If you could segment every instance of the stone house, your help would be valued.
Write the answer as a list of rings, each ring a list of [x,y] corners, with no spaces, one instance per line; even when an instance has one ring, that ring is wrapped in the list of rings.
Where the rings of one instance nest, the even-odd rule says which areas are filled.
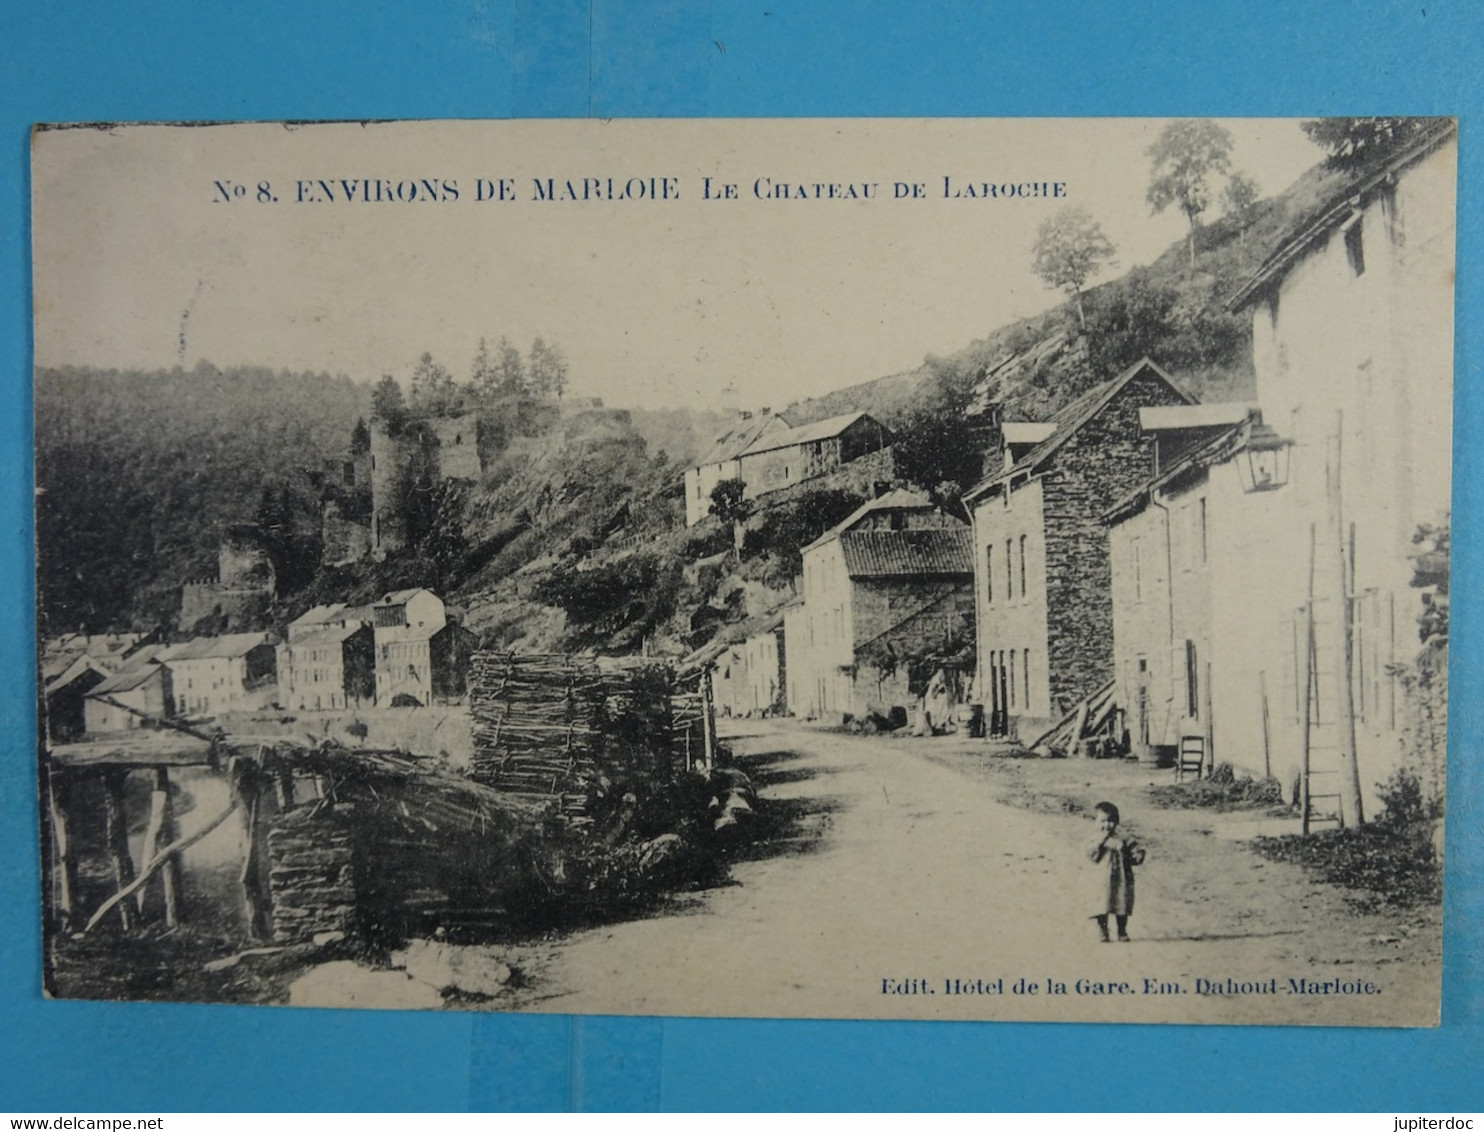
[[[1262,416],[1169,469],[1110,517],[1126,545],[1143,534],[1157,563],[1168,537],[1180,555],[1183,507],[1199,508],[1207,541],[1203,582],[1209,644],[1190,669],[1206,686],[1194,696],[1182,690],[1179,663],[1170,678],[1177,707],[1204,707],[1210,761],[1229,763],[1240,772],[1274,775],[1291,797],[1300,793],[1304,751],[1309,750],[1311,812],[1353,824],[1379,808],[1378,786],[1404,763],[1414,707],[1405,679],[1419,651],[1419,621],[1428,594],[1414,584],[1420,526],[1447,523],[1450,503],[1453,290],[1456,220],[1456,129],[1450,121],[1359,176],[1284,241],[1232,300],[1232,308],[1253,313],[1255,382]],[[1444,743],[1438,734],[1430,751],[1413,751],[1409,765],[1430,793],[1441,793]],[[1153,504],[1174,507],[1168,536]],[[1126,575],[1143,565],[1124,549],[1120,574]]]
[[[275,701],[277,694],[277,658],[274,646],[265,633],[242,633],[198,638],[163,649],[157,657],[169,670],[174,706],[172,714],[192,716],[220,715],[227,712],[260,710]]]
[[[314,607],[288,626],[286,642],[279,646],[280,705],[293,711],[342,710],[375,700],[375,648],[369,610],[338,603]]]
[[[717,438],[710,449],[684,475],[686,526],[693,526],[709,515],[712,491],[721,481],[740,478],[739,457],[753,443],[789,431],[791,427],[786,419],[765,409],[756,416],[749,412],[742,413],[734,426]]]
[[[1052,723],[1113,677],[1113,624],[1108,536],[1101,517],[1113,503],[1149,477],[1153,469],[1153,442],[1140,426],[1140,409],[1153,406],[1191,405],[1194,399],[1146,358],[1066,405],[1046,422],[1004,422],[1002,467],[965,495],[973,520],[977,656],[976,682],[991,734],[1027,734]]]
[[[784,610],[785,644],[788,666],[783,678],[789,710],[805,717],[860,718],[906,711],[922,693],[914,684],[919,669],[929,675],[928,664],[962,648],[973,627],[971,533],[962,521],[936,507],[924,496],[900,488],[868,502],[803,550],[802,605]]]
[[[745,498],[755,498],[824,476],[847,464],[890,446],[893,438],[891,432],[865,412],[854,412],[779,432],[768,432],[758,438],[737,457],[737,476],[745,485]]]
[[[461,696],[466,688],[468,658],[472,650],[472,635],[448,615],[443,601],[429,590],[418,588],[389,593],[371,606],[375,655],[375,695],[377,706],[400,706],[411,701],[424,706]]]
[[[144,715],[158,720],[169,716],[173,705],[171,673],[159,656],[165,649],[160,645],[148,645],[138,650],[112,675],[92,689],[84,702],[85,730],[91,734],[138,729]]]

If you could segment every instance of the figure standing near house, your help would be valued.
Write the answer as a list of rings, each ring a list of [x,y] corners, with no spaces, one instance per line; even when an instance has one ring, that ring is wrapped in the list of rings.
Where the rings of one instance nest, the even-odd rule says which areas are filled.
[[[1118,808],[1112,803],[1104,801],[1097,804],[1094,811],[1100,834],[1088,847],[1087,854],[1097,870],[1093,917],[1097,922],[1102,942],[1109,942],[1109,915],[1115,917],[1118,942],[1128,942],[1127,923],[1133,909],[1135,892],[1134,867],[1144,864],[1145,852],[1133,839],[1116,833],[1121,818]]]

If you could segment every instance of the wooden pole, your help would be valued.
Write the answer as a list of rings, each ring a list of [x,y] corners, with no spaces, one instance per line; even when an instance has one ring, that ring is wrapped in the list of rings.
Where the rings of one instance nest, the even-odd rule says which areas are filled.
[[[267,938],[268,917],[259,869],[259,815],[262,785],[258,767],[245,757],[237,756],[230,763],[228,776],[234,803],[243,815],[244,856],[239,876],[249,936],[255,939]]]
[[[54,912],[61,930],[65,932],[71,930],[78,887],[78,865],[70,834],[69,817],[73,783],[70,777],[49,766],[46,771],[48,792],[48,807],[56,857],[52,876]]]
[[[705,762],[705,768],[709,771],[715,767],[715,727],[712,676],[712,670],[708,668],[703,674],[701,681],[703,744],[703,755]]]
[[[121,892],[127,888],[134,878],[134,867],[130,852],[125,804],[128,771],[124,770],[110,770],[103,774],[105,817],[105,840],[113,868],[116,889]],[[118,906],[121,924],[125,931],[131,930],[136,923],[135,909],[126,901],[119,901]]]
[[[1264,764],[1264,778],[1272,778],[1271,753],[1270,714],[1264,670],[1260,670],[1258,676],[1259,680]]]
[[[1337,607],[1337,654],[1339,661],[1338,687],[1341,815],[1341,828],[1355,828],[1362,824],[1363,818],[1356,738],[1353,681],[1352,626],[1353,616],[1349,556],[1347,552],[1343,511],[1342,472],[1343,415],[1337,411],[1333,466],[1328,482],[1333,533],[1332,542],[1337,555],[1335,576]]]
[[[151,863],[175,838],[174,821],[168,770],[161,766],[152,769],[153,785],[150,817],[144,841],[145,860]],[[181,867],[178,855],[171,855],[160,869],[166,926],[173,929],[179,925],[180,915]],[[144,910],[146,888],[140,887],[136,897],[141,914]]]
[[[1300,785],[1301,831],[1306,836],[1310,830],[1310,764],[1312,709],[1314,685],[1314,611],[1313,607],[1316,547],[1317,538],[1315,524],[1311,522],[1309,526],[1309,551],[1306,601],[1304,607],[1305,628],[1304,634],[1303,689],[1301,697],[1301,764]]]
[[[1213,744],[1214,740],[1214,731],[1212,710],[1211,664],[1207,660],[1203,666],[1202,710],[1203,716],[1203,773],[1208,777],[1213,773],[1215,765]]]

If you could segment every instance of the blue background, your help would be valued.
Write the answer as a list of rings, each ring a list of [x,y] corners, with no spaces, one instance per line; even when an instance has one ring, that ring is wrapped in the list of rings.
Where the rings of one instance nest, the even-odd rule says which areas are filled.
[[[1446,0],[1331,5],[1279,1],[1081,5],[1052,0],[981,3],[687,3],[671,0],[254,3],[235,7],[118,1],[8,5],[0,21],[0,625],[0,824],[0,1111],[541,1108],[1440,1109],[1483,1108],[1480,941],[1484,930],[1479,772],[1480,603],[1465,583],[1456,586],[1443,1026],[1434,1032],[681,1020],[401,1014],[49,1002],[40,999],[32,682],[27,128],[32,121],[596,116],[1191,115],[1457,114],[1462,119],[1454,545],[1461,580],[1478,577],[1481,447],[1466,443],[1484,415],[1477,379],[1483,250],[1475,126],[1480,120],[1484,4]]]

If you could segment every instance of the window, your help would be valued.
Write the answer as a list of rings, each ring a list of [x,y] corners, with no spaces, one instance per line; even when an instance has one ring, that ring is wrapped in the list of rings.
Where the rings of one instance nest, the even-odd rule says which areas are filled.
[[[1009,703],[1011,707],[1017,706],[1016,656],[1013,649],[1009,651],[1008,662]]]
[[[1007,539],[1005,546],[1006,586],[1006,592],[1007,600],[1014,600],[1013,548],[1013,539]]]
[[[1207,562],[1207,498],[1203,496],[1197,500],[1196,511],[1197,532],[1196,541],[1198,549],[1198,562],[1203,565]]]
[[[986,545],[985,552],[986,576],[986,604],[993,604],[994,598],[994,591],[993,572],[994,568],[993,551],[993,545]]]
[[[1024,691],[1024,696],[1023,703],[1026,709],[1029,710],[1031,701],[1030,684],[1030,667],[1029,648],[1023,650],[1022,676]]]
[[[1131,545],[1132,573],[1134,596],[1136,602],[1142,601],[1142,544],[1140,539],[1133,539]]]
[[[1027,573],[1026,564],[1026,554],[1027,536],[1023,535],[1019,539],[1019,576],[1020,588],[1022,597],[1026,596],[1027,590],[1026,577]]]

